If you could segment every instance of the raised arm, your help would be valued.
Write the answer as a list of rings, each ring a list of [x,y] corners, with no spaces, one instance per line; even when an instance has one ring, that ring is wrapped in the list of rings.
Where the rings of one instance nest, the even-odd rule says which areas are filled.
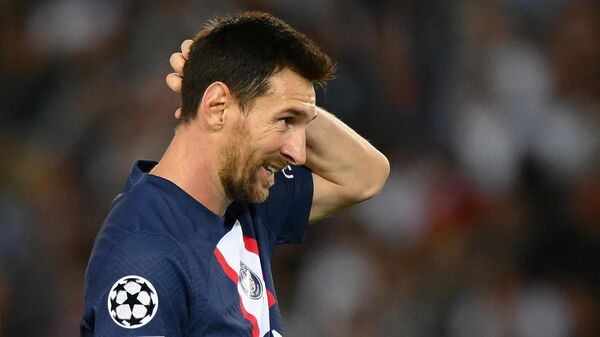
[[[313,173],[314,181],[314,195],[309,221],[313,223],[341,209],[371,198],[382,188],[389,174],[390,167],[387,158],[366,140],[332,114],[318,107],[318,117],[307,126],[307,157],[306,166],[310,168]]]

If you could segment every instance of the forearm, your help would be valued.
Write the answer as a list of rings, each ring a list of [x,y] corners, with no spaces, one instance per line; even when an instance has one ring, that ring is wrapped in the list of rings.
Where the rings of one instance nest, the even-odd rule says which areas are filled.
[[[319,108],[317,118],[307,126],[306,140],[307,144],[307,160],[306,165],[316,174],[330,182],[343,187],[344,196],[352,202],[357,202],[371,198],[381,189],[386,180],[390,170],[389,163],[386,157],[366,140],[348,126],[331,114],[323,109]]]

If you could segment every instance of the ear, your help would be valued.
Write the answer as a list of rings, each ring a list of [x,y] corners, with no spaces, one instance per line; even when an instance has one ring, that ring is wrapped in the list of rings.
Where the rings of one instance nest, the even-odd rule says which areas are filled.
[[[220,129],[223,127],[225,120],[225,110],[226,104],[231,97],[230,91],[227,85],[221,82],[215,82],[208,86],[204,93],[198,109],[198,114],[200,114],[207,124],[210,129],[215,131]]]

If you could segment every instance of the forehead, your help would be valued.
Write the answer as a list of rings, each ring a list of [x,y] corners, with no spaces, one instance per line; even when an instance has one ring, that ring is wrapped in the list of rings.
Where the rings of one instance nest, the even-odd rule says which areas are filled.
[[[316,101],[315,91],[312,83],[294,72],[286,68],[272,75],[270,79],[270,88],[265,97],[283,104],[294,104],[315,105]]]

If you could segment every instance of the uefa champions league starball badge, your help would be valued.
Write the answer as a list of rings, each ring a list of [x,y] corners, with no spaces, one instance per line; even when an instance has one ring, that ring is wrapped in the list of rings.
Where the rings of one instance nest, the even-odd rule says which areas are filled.
[[[109,293],[107,302],[109,314],[115,323],[120,326],[127,329],[132,329],[142,327],[152,320],[156,313],[158,308],[158,296],[154,287],[149,281],[142,277],[134,275],[130,275],[119,279],[112,287]]]

